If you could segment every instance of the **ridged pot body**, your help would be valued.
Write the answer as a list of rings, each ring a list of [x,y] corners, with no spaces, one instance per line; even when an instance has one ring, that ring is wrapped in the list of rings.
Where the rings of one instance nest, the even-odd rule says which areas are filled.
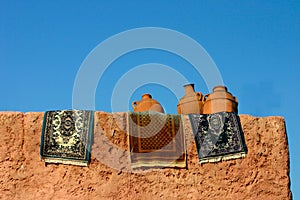
[[[159,112],[164,113],[164,112],[163,108],[159,102],[152,98],[153,97],[149,94],[144,94],[143,93],[142,98],[140,101],[136,101],[132,102],[132,106],[134,110],[134,112],[141,112],[150,111],[155,111]]]
[[[237,98],[232,95],[232,94],[228,92],[226,87],[224,86],[216,86],[215,88],[214,86],[213,92],[210,94],[205,95],[203,100],[204,104],[203,105],[203,114],[210,114],[220,112],[238,112],[238,102]]]
[[[194,84],[189,84],[184,86],[185,91],[185,95],[182,97],[178,103],[177,108],[178,114],[202,114],[203,112],[203,96],[201,92],[195,92],[194,89]]]

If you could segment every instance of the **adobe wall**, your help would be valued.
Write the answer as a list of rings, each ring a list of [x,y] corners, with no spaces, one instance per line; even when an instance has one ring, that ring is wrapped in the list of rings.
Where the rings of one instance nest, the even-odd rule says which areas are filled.
[[[40,139],[43,117],[43,113],[39,112],[22,113],[18,112],[0,112],[0,199],[136,199],[254,199],[270,199],[274,200],[291,199],[289,172],[289,156],[285,123],[283,117],[271,117],[259,118],[246,115],[240,115],[242,125],[248,149],[248,155],[244,158],[214,163],[198,164],[197,154],[190,126],[186,116],[185,119],[185,130],[188,153],[188,169],[162,169],[150,172],[130,173],[128,167],[128,158],[125,113],[118,113],[114,114],[102,112],[95,112],[94,143],[92,147],[92,157],[89,167],[82,167],[59,164],[46,164],[40,160],[39,151]]]

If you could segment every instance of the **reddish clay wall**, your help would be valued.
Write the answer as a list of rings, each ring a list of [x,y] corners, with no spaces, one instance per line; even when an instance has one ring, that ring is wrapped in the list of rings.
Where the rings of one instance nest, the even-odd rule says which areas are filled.
[[[0,199],[136,199],[248,199],[270,199],[274,200],[291,199],[289,172],[289,157],[285,123],[283,117],[273,117],[259,118],[246,115],[240,116],[248,150],[246,158],[225,161],[216,163],[208,163],[199,165],[195,146],[190,126],[185,116],[185,130],[188,153],[188,169],[162,169],[150,172],[136,173],[126,172],[128,164],[128,158],[126,132],[126,122],[124,113],[113,114],[102,112],[96,112],[95,117],[94,143],[92,147],[92,158],[89,167],[82,167],[59,164],[46,164],[40,160],[39,151],[40,137],[43,117],[43,113],[0,112]],[[103,164],[103,160],[111,166],[117,165],[111,168]]]

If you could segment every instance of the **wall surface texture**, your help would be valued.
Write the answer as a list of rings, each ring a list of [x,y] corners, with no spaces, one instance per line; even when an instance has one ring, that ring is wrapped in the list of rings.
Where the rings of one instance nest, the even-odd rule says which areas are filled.
[[[186,140],[188,156],[188,169],[160,169],[148,172],[142,172],[136,173],[130,172],[128,158],[128,147],[126,131],[126,113],[112,113],[95,112],[94,138],[90,167],[83,167],[59,164],[46,164],[41,161],[39,153],[41,129],[44,114],[40,112],[30,112],[25,114],[20,112],[0,112],[0,199],[219,199],[243,199],[248,200],[253,199],[274,200],[291,199],[289,172],[289,156],[287,138],[284,119],[280,117],[271,117],[259,118],[246,115],[240,115],[242,125],[248,149],[248,153],[245,158],[199,165],[193,135],[186,115],[184,119]]]

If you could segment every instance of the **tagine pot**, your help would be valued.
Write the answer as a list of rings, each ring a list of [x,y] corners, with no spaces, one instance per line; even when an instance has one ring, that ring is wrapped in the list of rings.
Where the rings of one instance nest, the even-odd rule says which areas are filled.
[[[164,113],[164,110],[160,103],[154,99],[152,97],[150,94],[144,94],[143,93],[142,98],[140,101],[136,101],[132,102],[132,106],[134,110],[134,112],[140,112],[151,111],[155,111],[159,112]]]
[[[185,93],[185,94],[180,100],[178,103],[177,108],[178,114],[202,114],[203,112],[203,96],[201,92],[195,92],[194,88],[194,84],[186,84],[188,85],[184,85]]]
[[[229,91],[228,93],[227,87],[223,86],[216,86],[211,94],[207,94],[204,96],[203,103],[204,101],[203,108],[203,114],[210,114],[220,112],[238,112],[238,102],[237,98],[233,96]]]

